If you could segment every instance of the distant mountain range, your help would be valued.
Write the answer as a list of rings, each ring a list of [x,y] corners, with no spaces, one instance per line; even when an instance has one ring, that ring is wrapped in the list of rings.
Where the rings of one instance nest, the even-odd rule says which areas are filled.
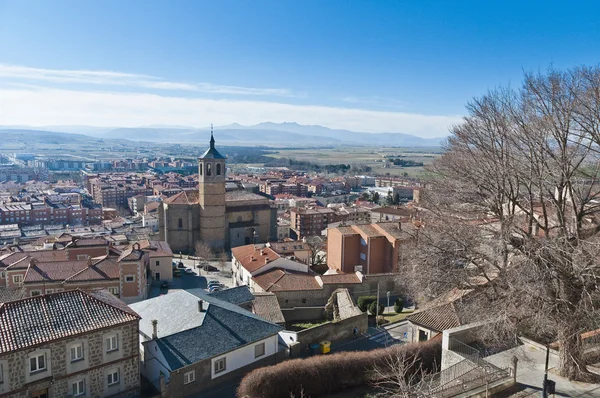
[[[412,135],[400,133],[368,133],[331,129],[317,125],[308,126],[295,123],[278,123],[266,122],[250,126],[244,126],[236,123],[229,125],[215,127],[215,138],[218,144],[231,145],[266,146],[276,147],[299,146],[315,147],[349,145],[365,146],[438,147],[446,138],[423,138]],[[0,126],[0,130],[22,131],[29,130],[76,134],[81,134],[97,138],[110,139],[125,139],[135,141],[176,143],[197,143],[208,142],[210,135],[210,127],[199,128],[180,126],[161,126],[154,126],[130,128],[116,127],[70,126],[48,126],[40,127],[18,126]]]

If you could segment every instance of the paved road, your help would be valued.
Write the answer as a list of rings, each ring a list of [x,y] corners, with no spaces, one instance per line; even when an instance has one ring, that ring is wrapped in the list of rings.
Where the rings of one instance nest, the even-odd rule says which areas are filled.
[[[386,327],[375,329],[377,328],[369,328],[368,333],[355,340],[352,339],[336,342],[332,344],[332,353],[340,351],[356,351],[371,350],[385,347],[397,344],[403,344],[405,339],[405,334],[407,331],[407,322],[405,321]]]

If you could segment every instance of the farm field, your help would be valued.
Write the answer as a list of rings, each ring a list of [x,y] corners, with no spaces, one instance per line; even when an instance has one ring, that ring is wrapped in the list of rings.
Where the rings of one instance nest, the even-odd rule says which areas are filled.
[[[442,153],[442,148],[392,148],[370,147],[342,147],[340,148],[278,149],[273,153],[266,155],[275,158],[288,158],[310,162],[323,165],[328,164],[363,164],[371,167],[372,171],[370,174],[395,176],[402,176],[406,174],[410,177],[422,177],[425,172],[424,167],[403,167],[386,164],[386,158],[391,156],[405,160],[411,160],[417,162],[423,162],[425,166],[429,164]]]

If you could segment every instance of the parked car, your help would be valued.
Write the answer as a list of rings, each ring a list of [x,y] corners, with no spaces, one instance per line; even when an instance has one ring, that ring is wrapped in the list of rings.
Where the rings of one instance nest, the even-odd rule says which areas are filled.
[[[190,268],[186,268],[184,272],[187,274],[194,274],[194,271]]]
[[[178,277],[182,276],[181,275],[181,270],[178,268],[177,268],[173,270],[173,276]]]
[[[181,268],[179,269],[185,268],[185,265],[181,262],[180,261],[177,265],[177,268]]]
[[[209,288],[209,292],[216,292],[224,290],[220,287],[222,286],[214,285],[213,286]]]
[[[210,265],[198,265],[197,267],[202,269],[203,270],[207,272],[214,272],[218,271],[218,268],[215,267]]]
[[[163,289],[168,289],[169,287],[169,283],[166,281],[162,281],[160,284],[160,288]]]

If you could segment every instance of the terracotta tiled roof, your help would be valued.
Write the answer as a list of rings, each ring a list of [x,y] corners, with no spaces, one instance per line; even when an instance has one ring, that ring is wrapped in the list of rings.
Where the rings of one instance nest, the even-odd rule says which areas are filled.
[[[120,279],[120,272],[119,267],[114,258],[103,258],[103,259],[90,266],[88,266],[78,272],[73,274],[64,281],[67,283],[86,281],[116,280]]]
[[[24,279],[24,283],[35,283],[47,281],[63,281],[75,274],[88,267],[88,263],[87,259],[82,261],[52,262],[36,263],[32,263],[27,270]]]
[[[272,269],[260,275],[253,277],[254,282],[258,284],[265,292],[287,291],[322,290],[314,275],[305,273],[298,273],[280,269]]]
[[[168,205],[175,204],[182,204],[186,205],[198,203],[198,197],[199,193],[195,190],[185,190],[181,192],[164,200],[163,202]]]
[[[463,325],[455,307],[455,302],[444,304],[432,308],[419,311],[414,313],[406,318],[411,322],[435,331],[441,332],[445,330],[457,327]]]
[[[130,310],[126,311],[122,304],[117,306],[116,298],[106,291],[99,291],[88,293],[78,290],[67,291],[33,297],[0,304],[0,354],[3,354],[50,342],[54,340],[91,332],[98,329],[116,326],[137,320],[139,316]]]
[[[121,262],[122,261],[136,261],[141,259],[143,255],[143,251],[139,250],[135,250],[130,248],[123,251],[117,261]]]
[[[271,322],[280,324],[285,323],[285,320],[280,307],[276,296],[272,293],[254,293],[254,299],[252,307],[252,312],[264,319]]]
[[[249,272],[252,273],[259,269],[268,263],[281,257],[271,249],[266,247],[265,248],[257,247],[254,245],[246,245],[233,248],[232,253],[233,257]]]
[[[324,285],[325,284],[358,284],[362,283],[359,277],[354,273],[347,274],[339,274],[321,275],[320,277]]]

